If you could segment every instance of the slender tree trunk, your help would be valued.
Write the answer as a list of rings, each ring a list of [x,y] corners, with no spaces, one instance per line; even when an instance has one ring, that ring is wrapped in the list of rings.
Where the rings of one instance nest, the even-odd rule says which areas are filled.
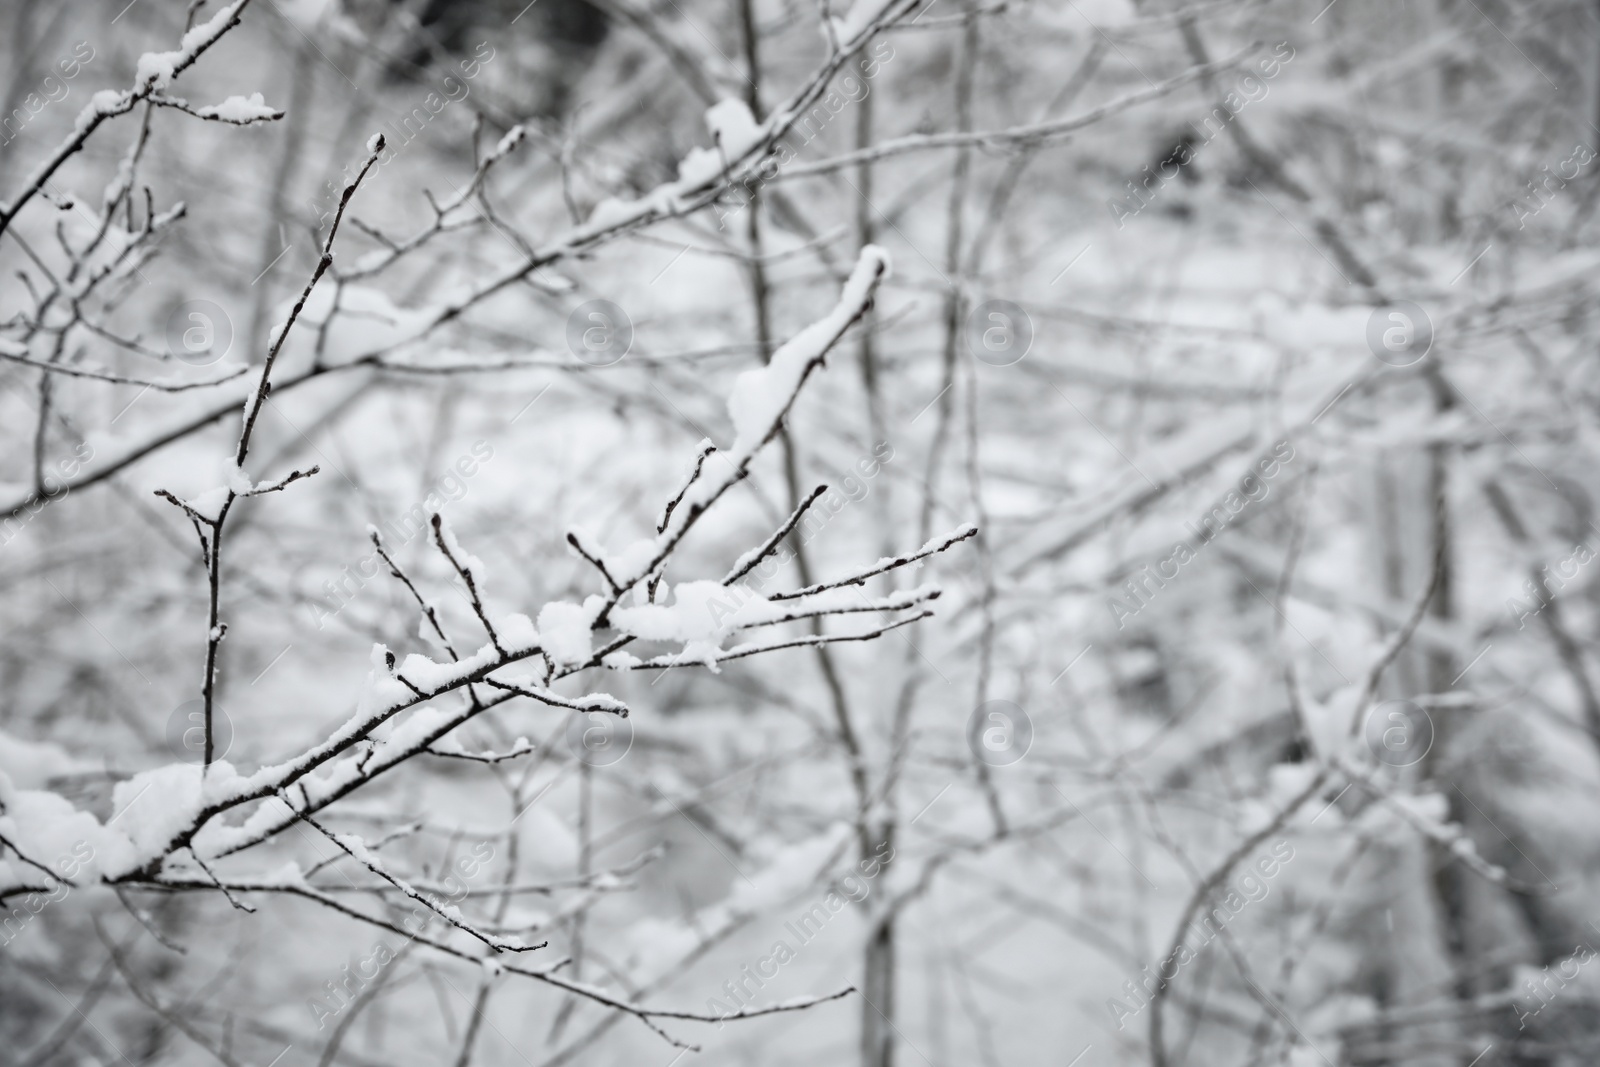
[[[862,986],[861,1060],[863,1067],[893,1067],[896,1032],[894,1027],[896,987],[896,912],[883,907],[883,897],[881,893],[875,898],[880,905],[872,910],[872,922],[865,947]],[[881,840],[874,845],[874,851],[892,855],[883,845],[893,845],[893,828],[886,826]],[[888,865],[878,875],[879,885],[887,885]]]

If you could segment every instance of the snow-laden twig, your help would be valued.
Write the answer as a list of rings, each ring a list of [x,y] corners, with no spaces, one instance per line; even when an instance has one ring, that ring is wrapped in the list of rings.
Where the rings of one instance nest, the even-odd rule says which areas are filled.
[[[678,1048],[695,1048],[667,1035],[652,1019],[670,1019],[714,1024],[728,1016],[720,1013],[648,1007],[620,999],[594,984],[564,978],[556,971],[568,961],[558,961],[546,969],[538,970],[507,961],[496,961],[497,967],[504,972],[536,980],[634,1017]],[[351,907],[325,891],[308,886],[284,883],[262,889],[314,901],[338,913],[395,934],[445,955],[480,965],[481,959],[446,941],[438,940]],[[832,993],[790,1000],[760,1008],[747,1008],[733,1017],[748,1018],[792,1012],[840,998],[854,991],[852,986]]]
[[[619,593],[621,588],[609,570],[603,558],[603,554],[594,546],[588,543],[587,539],[579,530],[569,530],[566,536],[567,543],[586,561],[597,569],[613,594]]]
[[[348,855],[406,896],[439,916],[452,926],[475,938],[496,951],[521,953],[546,947],[547,942],[535,945],[524,944],[520,939],[509,939],[486,933],[464,919],[458,909],[451,905],[440,905],[429,895],[421,892],[389,870],[386,864],[355,835],[333,833],[307,814],[301,813],[300,819],[315,829]],[[281,798],[286,804],[291,803],[286,796]]]
[[[263,104],[262,94],[258,92],[249,97],[233,96],[217,105],[195,107],[183,99],[162,94],[152,94],[148,99],[154,105],[177,110],[200,119],[242,126],[281,119],[285,112]]]
[[[661,858],[665,850],[659,846],[643,852],[625,864],[572,878],[545,882],[472,887],[463,890],[433,883],[412,880],[408,883],[418,891],[436,896],[495,897],[505,894],[549,896],[562,890],[597,889],[620,892],[634,888],[634,884],[623,880]],[[364,895],[398,893],[399,889],[388,883],[373,885],[331,881],[327,884],[310,886],[309,877],[346,858],[341,850],[295,876],[253,878],[235,875],[227,884],[234,893],[291,893],[307,885],[318,893]],[[139,883],[138,889],[171,893],[213,890],[216,886],[209,880],[184,877],[174,873],[166,873],[158,880]],[[381,840],[369,843],[369,849],[375,849],[382,844]],[[401,830],[410,830],[421,824],[411,824]],[[392,840],[397,834],[390,834],[384,840]]]
[[[422,594],[385,548],[379,530],[374,526],[368,526],[368,533],[375,550],[380,557],[389,568],[392,575],[404,585],[418,605],[424,618],[432,629],[439,642],[453,661],[459,661],[460,657],[439,621],[436,609]]]
[[[673,512],[682,501],[684,496],[700,476],[708,456],[717,451],[716,447],[711,441],[702,441],[694,466],[678,490],[669,500],[664,507],[656,525],[657,534],[663,533],[668,525]]]
[[[277,328],[253,390],[247,396],[229,484],[206,495],[220,495],[212,515],[210,507],[182,501],[164,489],[155,492],[185,510],[194,522],[207,569],[208,587],[207,642],[202,688],[203,716],[203,767],[209,769],[215,758],[214,714],[219,648],[227,633],[227,625],[220,620],[221,563],[224,527],[234,502],[241,497],[278,491],[294,481],[315,473],[318,468],[292,472],[280,481],[253,487],[241,470],[248,455],[254,426],[271,388],[271,374],[281,349],[312,291],[332,263],[332,247],[341,220],[351,198],[378,158],[384,144],[381,133],[368,141],[368,158],[358,174],[345,188],[317,266],[292,309],[288,320]],[[141,78],[148,64],[141,59]],[[184,36],[188,41],[198,30]],[[239,0],[236,9],[248,0]]]
[[[472,608],[489,637],[495,651],[504,657],[507,653],[481,599],[471,557],[467,555],[456,540],[453,532],[448,526],[440,513],[434,512],[430,519],[435,545],[466,585]]]
[[[369,142],[367,158],[357,174],[343,189],[338,206],[316,266],[285,322],[274,328],[271,343],[259,375],[258,385],[246,401],[243,421],[235,456],[235,465],[242,465],[247,457],[255,424],[270,389],[270,376],[283,345],[300,316],[311,293],[333,262],[332,249],[340,224],[351,199],[377,161],[385,145],[383,134],[375,134]]]
[[[484,751],[475,753],[466,751],[457,745],[458,751],[432,744],[425,751],[431,756],[454,759],[485,764],[495,764],[512,760],[537,752],[537,747],[525,739],[520,739],[509,749],[503,752]]]
[[[628,717],[630,712],[627,704],[607,694],[590,694],[576,698],[568,698],[542,687],[499,679],[490,678],[485,681],[489,686],[509,693],[530,698],[551,706],[586,713],[590,712],[612,714],[622,718]]]
[[[370,277],[380,273],[402,257],[420,247],[436,235],[487,221],[480,216],[473,216],[459,223],[447,222],[449,216],[467,203],[469,199],[480,191],[490,169],[511,154],[525,138],[524,128],[519,124],[505,134],[491,152],[478,162],[471,180],[462,188],[440,202],[429,201],[435,215],[432,223],[411,236],[401,240],[392,240],[357,219],[351,218],[351,223],[386,247],[380,252],[363,258],[348,272],[341,272],[341,276],[349,281]]]
[[[894,557],[884,557],[871,567],[844,578],[814,584],[800,590],[773,593],[770,600],[785,600],[814,595],[821,592],[837,588],[862,585],[872,577],[910,564],[943,551],[977,534],[977,527],[968,523],[941,537],[930,540],[926,545],[912,553]]]
[[[200,56],[238,23],[250,0],[237,0],[220,10],[207,22],[184,33],[178,50],[164,53],[147,53],[139,58],[134,86],[121,92],[106,90],[95,93],[78,116],[72,134],[24,181],[23,190],[8,202],[0,205],[0,233],[5,232],[22,208],[41,191],[58,169],[81,149],[98,127],[109,119],[129,112],[139,103],[158,93],[197,61]]]
[[[570,698],[553,692],[554,682],[596,667],[620,668],[623,649],[635,640],[683,639],[685,651],[651,661],[662,665],[717,664],[779,649],[873,638],[931,615],[921,607],[938,596],[937,588],[926,587],[859,604],[830,590],[863,581],[860,575],[804,593],[778,608],[755,594],[740,598],[727,618],[697,616],[709,596],[732,594],[720,581],[678,583],[676,603],[621,608],[622,596],[662,570],[705,513],[748,473],[756,454],[775,438],[804,387],[832,349],[867,309],[888,266],[885,254],[865,247],[834,308],[778,349],[767,366],[741,374],[728,401],[736,442],[716,463],[697,462],[697,474],[676,492],[656,535],[613,555],[579,537],[574,546],[597,563],[608,588],[579,605],[557,602],[539,611],[537,628],[522,614],[492,619],[484,603],[481,567],[465,553],[436,514],[432,522],[435,544],[465,583],[490,642],[467,656],[450,646],[430,604],[374,537],[374,546],[411,592],[451,656],[443,664],[416,653],[402,660],[383,646],[374,647],[368,685],[353,715],[328,738],[284,762],[243,775],[208,758],[184,812],[165,812],[157,827],[141,827],[137,847],[108,826],[100,832],[125,855],[104,879],[117,887],[178,887],[188,882],[165,869],[167,856],[187,848],[210,877],[204,885],[231,893],[245,886],[309,897],[356,915],[307,883],[298,869],[278,879],[222,880],[206,862],[243,851],[304,820],[399,891],[498,951],[524,951],[531,947],[471,924],[392,871],[362,840],[328,831],[314,815],[373,780],[419,756],[437,755],[497,762],[532,750],[520,742],[510,752],[475,755],[448,738],[458,727],[510,700],[531,699],[562,709],[628,715],[627,705],[601,692]],[[236,461],[222,487],[187,502],[166,491],[161,494],[195,521],[213,578],[208,673],[214,673],[216,647],[227,631],[216,613],[220,568],[217,548],[230,503],[239,497],[280,489],[304,474],[296,471],[275,483],[254,484]],[[869,629],[719,647],[725,635],[747,628],[868,612],[911,612]],[[714,1022],[727,1015],[647,1009],[551,970],[508,969],[637,1017],[677,1046],[687,1048],[651,1020],[669,1018]],[[251,418],[264,402],[269,365],[247,404],[238,459],[248,452]],[[537,656],[547,667],[535,682],[498,675]],[[842,994],[737,1012],[734,1019],[799,1009]],[[879,562],[868,574],[913,562],[941,548],[931,542],[922,552]],[[471,698],[464,707],[433,704],[437,698],[464,690]],[[260,805],[242,823],[218,817],[252,802]],[[279,351],[292,318],[273,338],[272,355]],[[409,712],[375,744],[375,731]],[[444,942],[428,942],[441,951],[468,958]],[[331,232],[317,276],[331,258]],[[493,693],[474,694],[479,683]]]
[[[191,858],[210,879],[213,885],[220,891],[231,906],[237,910],[249,913],[253,913],[257,910],[251,905],[238,899],[230,889],[222,883],[215,873],[196,852],[190,849]]]
[[[286,475],[274,482],[256,484],[238,495],[242,497],[253,497],[284,490],[290,484],[301,479],[308,478],[320,472],[320,465],[314,465],[309,468],[302,470],[293,470]]]
[[[0,834],[0,846],[10,850],[25,864],[43,873],[48,880],[44,888],[48,888],[53,885],[65,881],[47,866],[27,855],[20,847],[4,834]]]
[[[848,642],[869,641],[894,630],[932,616],[933,611],[923,611],[860,633],[828,634],[809,634],[794,638],[764,643],[753,643],[702,652],[686,652],[618,665],[613,669],[627,669],[632,670],[700,666],[713,667],[721,663],[789,648],[817,646]]]
[[[761,544],[739,558],[722,581],[723,586],[730,586],[749,573],[777,548],[780,543],[796,526],[813,503],[828,491],[826,484],[815,487],[809,495],[797,505],[782,525]]]
[[[1372,771],[1348,756],[1336,754],[1329,758],[1329,764],[1361,787],[1418,832],[1443,848],[1475,873],[1489,881],[1522,895],[1548,895],[1554,889],[1521,882],[1512,878],[1506,869],[1483,858],[1478,852],[1474,843],[1459,824],[1442,822],[1428,815],[1417,802],[1416,798],[1403,795],[1377,781]]]

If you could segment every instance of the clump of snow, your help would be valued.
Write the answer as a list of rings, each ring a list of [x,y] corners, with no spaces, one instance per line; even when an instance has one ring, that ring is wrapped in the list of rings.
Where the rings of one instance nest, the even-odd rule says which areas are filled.
[[[74,133],[81,133],[103,115],[115,112],[126,100],[128,94],[114,90],[100,90],[93,94],[75,120]]]
[[[614,197],[610,197],[600,201],[591,212],[587,220],[587,227],[592,230],[605,230],[623,225],[645,215],[649,209],[649,203],[643,200],[627,201]]]
[[[659,547],[654,538],[642,538],[636,540],[627,547],[608,559],[607,564],[614,578],[623,585],[636,581],[644,576],[647,569],[654,560]]]
[[[712,148],[695,147],[680,162],[678,169],[678,192],[688,192],[705,184],[736,163],[760,141],[764,131],[742,101],[730,98],[718,102],[706,111],[706,122],[714,143]]]
[[[158,90],[166,88],[175,76],[179,66],[193,61],[199,52],[217,40],[228,28],[248,0],[235,0],[235,2],[219,10],[207,21],[193,27],[180,40],[179,48],[173,51],[143,53],[137,62],[135,83],[140,89],[151,88]]]
[[[235,464],[229,464],[224,473],[227,487],[234,493],[240,495],[245,495],[253,491],[255,486],[246,471]]]
[[[92,815],[78,810],[64,798],[52,792],[15,789],[8,775],[0,772],[0,832],[30,860],[62,873],[61,861],[67,857],[80,861],[74,883],[97,878],[104,869],[119,871],[132,866],[136,851],[128,838],[116,830],[102,826]],[[44,875],[30,864],[8,857],[0,862],[0,889],[16,885],[37,885]]]
[[[589,610],[588,605],[579,605],[564,601],[547,603],[538,614],[537,628],[542,648],[558,666],[571,666],[587,661],[592,655],[591,628],[595,613]]]
[[[715,143],[712,147],[695,147],[680,161],[675,181],[661,184],[641,198],[629,201],[613,198],[604,199],[594,208],[586,222],[585,229],[590,233],[613,229],[645,217],[651,213],[672,211],[680,199],[705,187],[759,144],[768,128],[755,121],[747,106],[737,99],[725,99],[710,107],[706,114],[707,125]]]
[[[397,753],[417,747],[452,721],[454,713],[444,708],[425,706],[411,713],[409,718],[392,729],[382,742],[386,748]]]
[[[442,663],[434,661],[420,654],[414,653],[407,656],[400,665],[396,674],[423,691],[434,691],[449,683],[459,673],[455,662]]]
[[[767,366],[743,372],[736,380],[727,406],[737,434],[732,450],[735,461],[748,457],[771,436],[811,367],[822,358],[827,346],[864,308],[876,279],[890,270],[889,254],[876,245],[865,246],[836,306],[829,315],[807,327],[778,349]]]
[[[48,742],[34,742],[18,739],[0,730],[0,774],[6,775],[16,787],[23,789],[36,789],[51,779],[96,770],[94,765],[74,757],[59,745]]]
[[[760,141],[763,133],[762,125],[757,123],[747,105],[739,99],[729,98],[720,101],[707,110],[705,117],[708,128],[716,144],[729,161],[737,161]]]
[[[646,640],[682,642],[686,645],[697,642],[711,642],[715,648],[735,628],[771,621],[783,615],[788,609],[748,590],[733,590],[716,581],[707,580],[680,583],[674,590],[672,605],[660,603],[613,609],[609,619],[620,630]]]
[[[185,502],[195,511],[214,521],[220,513],[221,509],[228,499],[231,491],[229,486],[224,485],[201,492]]]
[[[375,643],[369,655],[371,669],[358,699],[356,712],[347,728],[356,722],[364,721],[378,709],[402,706],[411,700],[413,695],[404,685],[392,676],[388,661],[390,654],[388,647],[380,643]]]
[[[194,824],[198,815],[208,804],[231,793],[240,778],[230,763],[219,761],[206,768],[193,764],[172,764],[141,773],[117,784],[112,793],[115,826],[133,843],[136,861],[122,871],[101,864],[106,876],[115,877],[161,855],[172,840]]]
[[[149,87],[160,90],[167,87],[174,76],[176,63],[183,58],[183,53],[178,51],[148,52],[141,55],[136,66],[136,83],[142,87]]]
[[[533,621],[524,613],[512,613],[496,621],[496,629],[503,645],[509,650],[527,650],[538,644],[539,636]]]
[[[496,157],[505,155],[518,145],[525,137],[526,132],[524,127],[519,124],[513,126],[498,142],[492,154]]]
[[[483,586],[486,576],[484,565],[480,559],[462,547],[449,523],[440,517],[439,531],[446,548],[458,563],[467,573],[471,580],[479,586]]]
[[[219,104],[197,109],[196,114],[204,118],[210,118],[241,125],[259,121],[273,120],[282,117],[282,112],[265,104],[263,96],[260,92],[254,92],[248,97],[232,95]]]

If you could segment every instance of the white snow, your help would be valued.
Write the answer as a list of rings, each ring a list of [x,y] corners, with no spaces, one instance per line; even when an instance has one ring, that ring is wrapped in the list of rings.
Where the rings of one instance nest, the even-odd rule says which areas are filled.
[[[192,61],[200,50],[218,39],[226,30],[233,19],[248,0],[235,0],[234,3],[220,9],[207,21],[194,26],[181,38],[179,48],[173,51],[143,53],[137,62],[135,84],[140,88],[164,89],[169,85],[179,65],[187,61]]]
[[[587,228],[594,231],[605,230],[626,224],[647,214],[650,206],[645,200],[626,201],[615,197],[609,197],[600,201],[592,210],[587,220]]]
[[[856,0],[845,15],[830,17],[829,21],[841,51],[848,52],[853,50],[850,46],[858,36],[890,7],[894,0]]]
[[[30,742],[0,731],[0,774],[7,775],[18,789],[37,789],[52,779],[73,774],[91,773],[97,769],[94,764],[73,757],[65,748],[50,742]]]
[[[772,620],[791,610],[790,606],[772,604],[759,595],[742,589],[731,589],[716,581],[703,580],[680,583],[674,588],[671,605],[660,603],[613,609],[610,619],[618,629],[646,640],[669,641],[685,643],[709,641],[717,644],[735,628]]]
[[[195,511],[210,519],[215,520],[229,497],[231,491],[229,486],[224,485],[203,491],[185,502]]]
[[[282,112],[265,104],[263,96],[260,92],[253,92],[247,97],[236,95],[230,96],[219,104],[200,108],[195,111],[200,117],[217,119],[222,121],[241,124],[275,119],[281,117]]]
[[[174,76],[174,69],[178,61],[183,58],[183,53],[178,51],[148,52],[141,55],[136,64],[136,83],[143,87],[148,86],[159,90],[167,87]]]
[[[533,621],[524,613],[511,613],[495,621],[497,632],[503,645],[509,649],[528,649],[538,644],[539,636]]]
[[[890,270],[889,254],[876,245],[865,246],[835,308],[824,318],[810,325],[778,349],[767,366],[743,372],[736,380],[727,405],[737,436],[729,457],[735,464],[752,454],[773,433],[810,369],[821,359],[830,341],[864,308],[876,278]]]
[[[102,115],[113,113],[126,102],[129,94],[123,91],[111,90],[102,90],[95,92],[75,120],[74,133],[80,133]]]
[[[592,656],[591,627],[596,614],[586,606],[564,601],[547,603],[538,614],[537,629],[543,649],[558,666],[571,666],[584,662]]]
[[[496,145],[492,155],[497,158],[505,155],[513,149],[526,137],[525,127],[519,124],[511,127]]]
[[[720,101],[707,110],[705,120],[715,142],[729,161],[736,161],[760,141],[763,131],[761,124],[757,123],[747,105],[737,98],[728,98]]]

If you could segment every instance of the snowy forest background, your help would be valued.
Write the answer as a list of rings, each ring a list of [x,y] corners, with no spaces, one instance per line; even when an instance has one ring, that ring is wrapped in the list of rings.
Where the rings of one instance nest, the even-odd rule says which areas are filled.
[[[763,1065],[1591,1064],[1600,1050],[1600,687],[1598,547],[1600,5],[1582,0],[455,0],[7,0],[0,27],[0,1061],[8,1064]]]

